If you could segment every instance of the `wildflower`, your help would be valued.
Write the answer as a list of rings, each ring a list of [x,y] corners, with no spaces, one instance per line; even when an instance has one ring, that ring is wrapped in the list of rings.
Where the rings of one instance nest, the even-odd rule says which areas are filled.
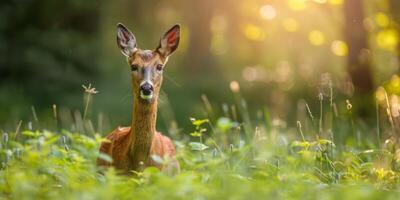
[[[89,94],[96,94],[99,92],[95,90],[97,89],[93,87],[92,89],[91,84],[87,85],[89,86],[82,85],[82,87],[83,87],[85,91],[83,91]]]
[[[348,99],[346,99],[346,108],[350,111],[352,109],[352,105]]]

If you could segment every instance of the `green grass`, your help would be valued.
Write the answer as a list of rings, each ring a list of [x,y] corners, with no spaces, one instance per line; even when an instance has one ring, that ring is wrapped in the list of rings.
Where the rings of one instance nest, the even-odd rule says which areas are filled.
[[[237,104],[240,116],[231,116],[230,111],[215,119],[192,119],[193,131],[186,133],[181,133],[181,137],[175,141],[182,172],[174,176],[167,175],[154,168],[147,168],[144,172],[129,176],[121,176],[112,168],[102,171],[95,166],[97,156],[109,159],[104,155],[99,155],[98,148],[102,138],[99,134],[71,132],[67,131],[28,130],[3,133],[0,148],[0,199],[168,199],[388,199],[397,199],[400,194],[398,152],[393,139],[387,140],[381,148],[373,128],[364,128],[353,120],[350,112],[351,108],[347,105],[348,111],[344,110],[342,116],[335,116],[332,110],[323,108],[322,104],[330,104],[321,100],[321,110],[328,110],[324,113],[312,114],[308,106],[304,107],[307,115],[293,126],[287,126],[286,122],[271,118],[266,107],[262,116],[250,122],[251,114],[247,111],[245,103]],[[370,137],[357,137],[359,131]],[[166,162],[162,158],[158,158],[158,162]]]

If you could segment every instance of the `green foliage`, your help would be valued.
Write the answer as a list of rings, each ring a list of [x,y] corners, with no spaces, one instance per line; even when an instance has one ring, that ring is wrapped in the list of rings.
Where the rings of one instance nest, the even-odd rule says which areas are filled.
[[[47,131],[31,131],[27,130],[22,132],[20,140],[16,142],[14,133],[3,133],[2,138],[0,156],[2,167],[0,171],[0,199],[159,199],[316,199],[396,199],[399,189],[399,172],[390,165],[397,164],[392,153],[383,150],[351,151],[338,151],[333,142],[325,139],[313,141],[294,141],[290,143],[284,143],[275,135],[265,135],[246,141],[231,140],[230,146],[223,146],[223,140],[213,136],[205,138],[205,143],[177,141],[178,153],[177,157],[182,165],[182,173],[170,177],[152,166],[134,176],[120,176],[113,168],[103,171],[95,166],[97,156],[110,159],[107,155],[99,155],[98,146],[103,139],[98,135],[91,136],[65,131],[58,133]],[[197,131],[206,134],[202,127],[207,123],[213,123],[208,120],[191,120]],[[224,135],[235,134],[220,120],[215,121],[215,129],[227,130]],[[152,156],[154,160],[164,163],[163,159]]]

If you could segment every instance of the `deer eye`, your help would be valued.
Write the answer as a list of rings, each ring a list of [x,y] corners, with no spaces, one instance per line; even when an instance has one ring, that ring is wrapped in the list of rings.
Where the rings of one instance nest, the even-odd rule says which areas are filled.
[[[138,66],[134,64],[135,65],[131,65],[131,71],[137,71],[138,70]]]
[[[158,64],[156,67],[156,68],[158,71],[162,71],[163,67],[163,65],[162,64]]]

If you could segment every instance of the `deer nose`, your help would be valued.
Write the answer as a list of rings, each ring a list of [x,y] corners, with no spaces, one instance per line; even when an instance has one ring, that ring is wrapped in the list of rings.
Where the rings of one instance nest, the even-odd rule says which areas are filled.
[[[146,82],[142,84],[141,83],[140,88],[141,92],[145,95],[151,95],[153,91],[153,87],[150,83]]]

